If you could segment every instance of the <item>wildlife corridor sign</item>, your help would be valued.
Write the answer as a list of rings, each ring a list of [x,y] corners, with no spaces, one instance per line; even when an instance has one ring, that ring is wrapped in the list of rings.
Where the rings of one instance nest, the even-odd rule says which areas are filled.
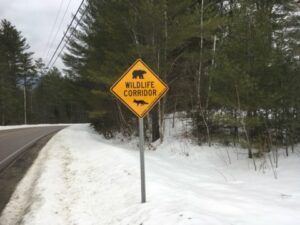
[[[141,59],[137,59],[134,63],[116,82],[111,88],[111,92],[122,102],[136,115],[141,118],[145,116],[168,90],[168,86],[145,64]]]

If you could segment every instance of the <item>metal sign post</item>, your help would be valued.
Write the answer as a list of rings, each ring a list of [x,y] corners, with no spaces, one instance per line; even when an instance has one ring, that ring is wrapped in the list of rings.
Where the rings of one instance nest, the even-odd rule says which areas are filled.
[[[144,154],[144,129],[143,118],[139,118],[139,139],[140,157],[140,162],[141,180],[141,202],[144,203],[146,202],[146,195],[145,178],[145,171]]]

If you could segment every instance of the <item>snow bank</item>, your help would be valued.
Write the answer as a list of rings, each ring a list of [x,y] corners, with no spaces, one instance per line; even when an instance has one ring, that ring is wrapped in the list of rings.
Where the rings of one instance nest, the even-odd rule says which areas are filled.
[[[115,142],[105,140],[99,136],[87,125],[74,125],[59,132],[46,146],[41,152],[38,158],[18,187],[0,218],[0,225],[113,225],[155,225],[159,224],[168,225],[182,224],[195,225],[243,224],[248,225],[285,224],[294,225],[299,224],[300,218],[300,162],[300,158],[296,153],[287,158],[280,157],[280,168],[276,171],[279,179],[274,179],[273,172],[268,163],[263,161],[259,162],[260,170],[255,172],[252,167],[252,162],[247,160],[242,150],[233,148],[225,149],[219,146],[207,147],[198,147],[185,140],[181,135],[186,126],[178,122],[173,133],[167,128],[166,132],[170,132],[165,141],[162,145],[157,145],[157,151],[146,151],[146,163],[147,203],[140,204],[140,187],[139,156],[135,140],[123,146]]]

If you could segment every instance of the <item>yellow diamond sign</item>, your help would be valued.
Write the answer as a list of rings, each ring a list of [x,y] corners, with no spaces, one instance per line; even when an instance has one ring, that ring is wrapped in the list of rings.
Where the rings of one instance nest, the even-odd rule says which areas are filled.
[[[167,91],[169,87],[139,58],[116,82],[111,88],[111,92],[122,102],[135,114],[139,117],[142,118],[149,112],[158,101]]]

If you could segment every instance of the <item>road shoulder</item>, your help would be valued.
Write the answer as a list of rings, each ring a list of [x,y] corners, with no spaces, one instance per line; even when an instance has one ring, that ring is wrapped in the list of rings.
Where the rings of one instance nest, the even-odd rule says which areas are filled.
[[[42,138],[18,157],[18,159],[13,162],[10,166],[1,172],[0,173],[0,212],[3,212],[2,211],[12,195],[17,185],[24,176],[37,157],[40,151],[53,136],[54,134],[52,133]]]

